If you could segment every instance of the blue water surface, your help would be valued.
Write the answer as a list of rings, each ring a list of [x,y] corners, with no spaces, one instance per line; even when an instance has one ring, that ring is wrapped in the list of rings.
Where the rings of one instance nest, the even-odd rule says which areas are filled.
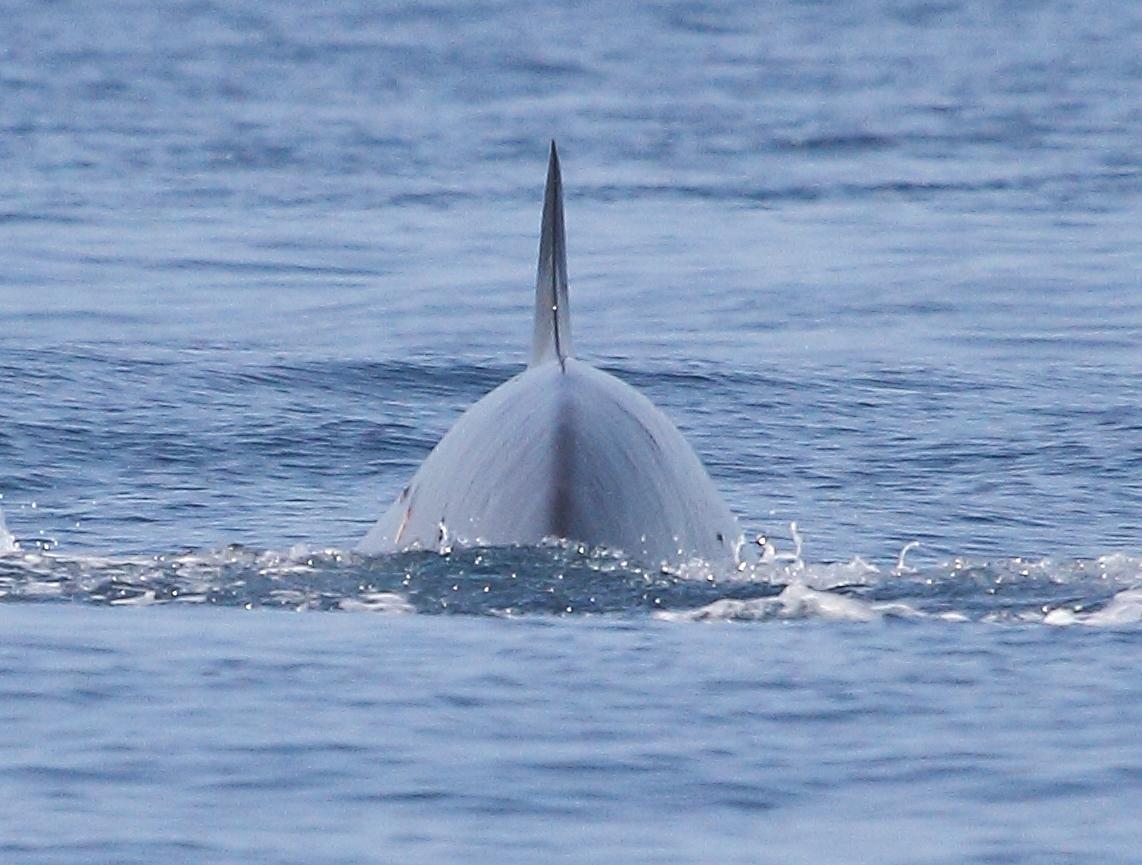
[[[1136,863],[1142,844],[1142,641],[1142,6],[1090,0],[582,4],[281,2],[15,3],[0,25],[0,660],[0,861],[7,863],[624,862]],[[564,162],[574,344],[580,356],[636,386],[676,420],[752,539],[773,548],[760,565],[728,574],[700,565],[666,570],[572,544],[361,557],[351,550],[459,413],[526,363],[544,162],[553,137]]]

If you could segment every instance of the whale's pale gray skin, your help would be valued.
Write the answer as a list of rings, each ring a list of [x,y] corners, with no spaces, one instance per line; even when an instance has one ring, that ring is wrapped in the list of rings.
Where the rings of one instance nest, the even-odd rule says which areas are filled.
[[[692,449],[669,419],[633,387],[572,357],[560,167],[554,142],[550,154],[541,232],[532,355],[528,368],[475,403],[434,448],[402,493],[360,543],[358,551],[369,554],[452,545],[532,545],[550,537],[615,549],[648,563],[677,563],[697,557],[713,564],[736,563],[743,543],[739,527]]]

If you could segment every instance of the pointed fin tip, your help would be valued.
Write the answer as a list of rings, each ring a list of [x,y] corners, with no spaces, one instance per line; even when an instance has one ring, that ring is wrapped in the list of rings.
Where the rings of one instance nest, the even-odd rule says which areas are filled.
[[[535,315],[531,366],[554,358],[561,363],[572,354],[570,332],[561,174],[556,143],[552,138],[544,197],[536,291]]]
[[[551,139],[548,169],[545,190],[544,210],[545,218],[548,210],[552,203],[551,199],[554,194],[558,200],[554,203],[562,213],[562,184],[560,163],[555,140]]]

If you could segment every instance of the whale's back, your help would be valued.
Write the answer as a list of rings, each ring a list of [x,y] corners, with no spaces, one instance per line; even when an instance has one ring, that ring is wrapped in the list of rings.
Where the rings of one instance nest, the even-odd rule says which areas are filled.
[[[675,562],[695,557],[714,563],[736,562],[742,534],[693,450],[665,415],[629,385],[572,357],[561,171],[552,141],[541,224],[531,359],[528,369],[491,392],[469,409],[433,450],[394,503],[358,546],[363,553],[382,553],[414,548],[435,549],[445,544],[530,545],[551,537],[612,548],[649,562]]]
[[[629,385],[580,361],[569,358],[532,367],[499,387],[469,409],[434,449],[405,489],[359,547],[365,553],[388,552],[412,547],[435,548],[443,541],[488,545],[535,544],[546,538],[559,538],[621,550],[644,561],[675,561],[695,557],[718,563],[734,557],[741,532],[692,449],[665,415]]]

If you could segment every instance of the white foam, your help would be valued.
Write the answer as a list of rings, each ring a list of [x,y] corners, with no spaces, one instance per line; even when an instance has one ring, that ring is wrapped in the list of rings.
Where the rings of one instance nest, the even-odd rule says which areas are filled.
[[[14,537],[8,530],[5,521],[3,510],[0,507],[0,555],[4,555],[19,552],[20,548]]]
[[[874,621],[880,619],[881,615],[873,606],[856,599],[830,592],[815,590],[801,583],[792,583],[777,597],[783,607],[782,618],[799,618],[812,617],[835,621]]]
[[[347,611],[370,612],[388,614],[406,614],[415,612],[415,607],[402,595],[390,592],[373,592],[363,594],[355,598],[343,598],[338,605],[339,609]]]
[[[668,621],[750,621],[770,619],[806,619],[811,618],[834,621],[870,622],[880,620],[884,614],[874,606],[854,598],[830,592],[815,590],[798,581],[790,584],[777,596],[745,600],[722,599],[692,610],[664,611],[655,614],[656,618]],[[899,614],[895,609],[890,613]]]
[[[1043,620],[1045,624],[1058,626],[1081,625],[1096,627],[1127,627],[1142,624],[1142,587],[1136,587],[1116,593],[1104,607],[1090,613],[1083,613],[1064,607],[1049,611]]]
[[[920,541],[911,541],[904,545],[899,554],[895,568],[893,570],[894,574],[916,573],[916,569],[911,567],[906,564],[906,558],[908,553],[912,550],[920,546]]]
[[[1098,557],[1094,562],[1102,578],[1122,584],[1129,584],[1133,589],[1142,584],[1142,559],[1123,553],[1113,553]]]
[[[110,601],[110,606],[149,606],[158,603],[155,591],[149,589],[137,595],[123,598],[117,598]]]
[[[847,562],[808,564],[803,557],[804,539],[795,522],[790,522],[789,528],[794,547],[791,552],[778,551],[770,539],[763,535],[758,537],[756,542],[760,549],[757,561],[739,566],[735,578],[784,586],[800,582],[811,589],[826,590],[842,586],[867,585],[882,573],[880,569],[857,555]]]
[[[825,564],[804,565],[799,579],[808,587],[819,590],[825,590],[843,586],[866,585],[873,581],[880,573],[880,569],[857,556],[848,562]]]

